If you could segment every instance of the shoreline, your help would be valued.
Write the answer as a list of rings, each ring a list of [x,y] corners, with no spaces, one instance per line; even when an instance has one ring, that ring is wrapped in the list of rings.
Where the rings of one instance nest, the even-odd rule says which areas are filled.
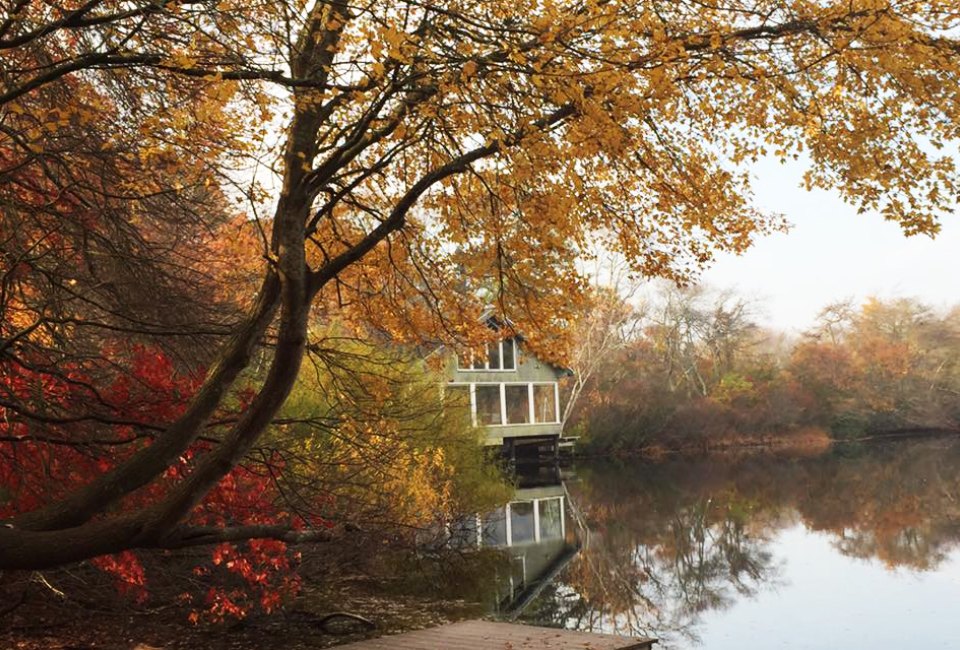
[[[701,444],[684,444],[673,446],[658,443],[616,453],[573,453],[572,460],[610,460],[639,458],[654,461],[673,456],[680,457],[745,454],[809,453],[818,454],[826,451],[835,445],[890,442],[928,438],[960,436],[960,428],[940,427],[910,427],[888,431],[871,433],[851,438],[839,438],[822,429],[810,429],[798,431],[784,436],[763,435],[754,437],[744,436],[720,438]]]

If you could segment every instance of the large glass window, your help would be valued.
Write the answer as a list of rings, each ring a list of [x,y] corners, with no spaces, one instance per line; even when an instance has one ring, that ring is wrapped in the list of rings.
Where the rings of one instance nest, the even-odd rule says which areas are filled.
[[[507,417],[507,423],[512,424],[524,424],[529,423],[530,419],[529,406],[529,391],[527,383],[520,385],[506,385],[505,390]]]
[[[500,398],[500,386],[495,384],[493,385],[478,385],[475,385],[475,395],[477,423],[481,425],[495,425],[502,424],[502,416]]]
[[[516,370],[516,365],[514,340],[512,339],[502,341],[502,352],[503,370]]]
[[[500,346],[499,342],[493,342],[488,345],[488,368],[492,370],[496,370],[501,368],[501,363]]]
[[[556,402],[555,386],[552,384],[534,384],[534,399],[535,421],[538,423],[553,423],[558,421]]]
[[[558,539],[563,536],[562,515],[562,501],[559,497],[550,499],[543,499],[538,502],[539,514],[540,536],[540,540],[553,539]]]
[[[532,542],[535,538],[533,501],[525,501],[523,502],[511,502],[510,507],[511,531],[511,545],[527,542]]]
[[[513,339],[502,341],[489,342],[485,348],[468,354],[464,356],[458,356],[458,367],[462,370],[515,370],[517,361],[517,350]]]

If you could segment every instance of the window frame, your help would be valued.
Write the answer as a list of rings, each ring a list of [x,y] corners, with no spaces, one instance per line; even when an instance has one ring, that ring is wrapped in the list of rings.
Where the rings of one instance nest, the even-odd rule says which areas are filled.
[[[518,425],[533,424],[534,420],[533,416],[534,412],[531,401],[531,388],[532,384],[527,384],[525,387],[523,383],[506,382],[501,384],[501,389],[504,400],[504,410],[508,415],[510,412],[509,404],[507,399],[508,387],[515,387],[519,389],[527,388],[524,392],[523,390],[513,391],[519,394],[523,393],[526,401],[526,420],[522,422],[511,422],[509,417],[504,419],[505,424],[510,425]]]
[[[496,539],[490,540],[496,535],[483,535],[484,531],[494,529],[486,524],[490,519],[477,515],[478,524],[477,547],[508,548],[516,546],[528,546],[538,544],[543,541],[566,540],[566,498],[562,495],[512,501],[489,514],[502,514],[505,531],[505,543],[498,544]],[[513,506],[519,503],[530,503],[533,507],[533,539],[521,540],[515,540],[513,534]],[[559,537],[552,536],[548,537],[543,536],[540,508],[540,503],[546,501],[557,501],[559,512]],[[500,520],[499,518],[491,521],[496,525]]]
[[[535,499],[536,517],[536,541],[565,539],[565,522],[564,495],[552,497],[543,497]],[[558,527],[558,535],[554,536],[544,536],[544,527],[543,514],[540,506],[552,502],[556,502],[557,511],[558,517],[557,521]]]
[[[495,382],[476,382],[468,384],[470,391],[471,417],[474,426],[494,427],[505,426],[506,421],[505,397],[503,384]],[[500,414],[500,423],[481,423],[478,416],[479,414],[476,388],[478,385],[483,386],[498,386],[498,402]]]
[[[491,368],[489,362],[489,347],[493,342],[489,342],[485,351],[483,368],[474,368],[472,361],[465,364],[460,355],[456,355],[456,369],[461,372],[518,372],[518,347],[516,343],[516,337],[506,339],[501,339],[497,342],[499,347],[499,367]],[[512,348],[512,352],[513,368],[504,368],[504,343],[509,343]]]
[[[500,427],[523,427],[543,425],[561,425],[559,403],[559,382],[533,381],[451,381],[448,385],[452,387],[468,387],[471,419],[474,427],[480,426],[493,428]],[[483,424],[479,422],[478,417],[476,390],[476,386],[498,386],[501,423],[497,424]],[[508,421],[506,403],[506,385],[517,386],[526,386],[528,392],[527,397],[529,413],[527,422],[512,423]],[[540,422],[536,420],[534,397],[534,385],[553,386],[555,420],[551,422]]]
[[[540,382],[532,381],[529,388],[530,394],[529,399],[531,407],[531,422],[537,424],[558,424],[562,421],[560,420],[559,399],[559,382]],[[552,386],[553,390],[554,420],[550,421],[539,421],[536,417],[535,386],[543,386],[548,388]]]

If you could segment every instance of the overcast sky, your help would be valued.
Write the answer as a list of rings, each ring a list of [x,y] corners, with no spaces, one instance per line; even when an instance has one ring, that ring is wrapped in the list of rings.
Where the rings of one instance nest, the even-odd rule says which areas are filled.
[[[812,323],[817,313],[825,304],[848,297],[861,301],[868,297],[916,297],[936,308],[944,308],[960,303],[960,213],[944,218],[942,232],[934,239],[924,236],[905,238],[897,224],[885,221],[877,214],[859,215],[833,193],[821,191],[807,192],[799,187],[802,169],[800,165],[783,166],[771,161],[756,167],[755,195],[758,207],[783,213],[793,226],[789,233],[773,235],[760,240],[742,256],[724,255],[701,276],[704,284],[717,289],[736,289],[740,294],[757,299],[761,306],[758,320],[781,329],[802,331]]]

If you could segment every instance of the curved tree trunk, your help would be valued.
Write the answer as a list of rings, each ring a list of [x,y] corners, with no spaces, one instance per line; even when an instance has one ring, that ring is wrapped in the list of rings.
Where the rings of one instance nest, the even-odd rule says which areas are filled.
[[[320,103],[308,91],[297,95],[284,155],[284,181],[274,220],[271,244],[272,256],[256,303],[246,323],[237,331],[218,363],[187,410],[155,442],[116,468],[56,504],[21,516],[0,527],[0,568],[43,568],[135,547],[159,545],[214,485],[234,467],[276,416],[296,381],[305,348],[311,299],[323,284],[311,288],[305,249],[305,233],[314,194],[305,182],[317,153],[316,136],[324,118]],[[196,440],[210,416],[219,408],[239,374],[248,366],[257,344],[274,320],[279,306],[280,318],[276,348],[267,376],[248,410],[219,445],[204,455],[190,474],[155,505],[144,510],[101,519],[94,518],[124,496],[156,480]],[[294,54],[293,67],[298,74],[323,82],[328,73],[335,46],[348,15],[344,3],[316,3]]]
[[[256,346],[274,318],[279,304],[280,284],[277,274],[271,270],[264,279],[256,304],[250,316],[234,335],[217,364],[208,375],[203,385],[185,413],[181,416],[147,448],[137,453],[123,463],[67,497],[44,508],[21,515],[8,523],[14,527],[35,530],[52,530],[80,525],[131,492],[151,482],[168,468],[197,439],[206,423],[219,406],[239,375],[249,364]]]

